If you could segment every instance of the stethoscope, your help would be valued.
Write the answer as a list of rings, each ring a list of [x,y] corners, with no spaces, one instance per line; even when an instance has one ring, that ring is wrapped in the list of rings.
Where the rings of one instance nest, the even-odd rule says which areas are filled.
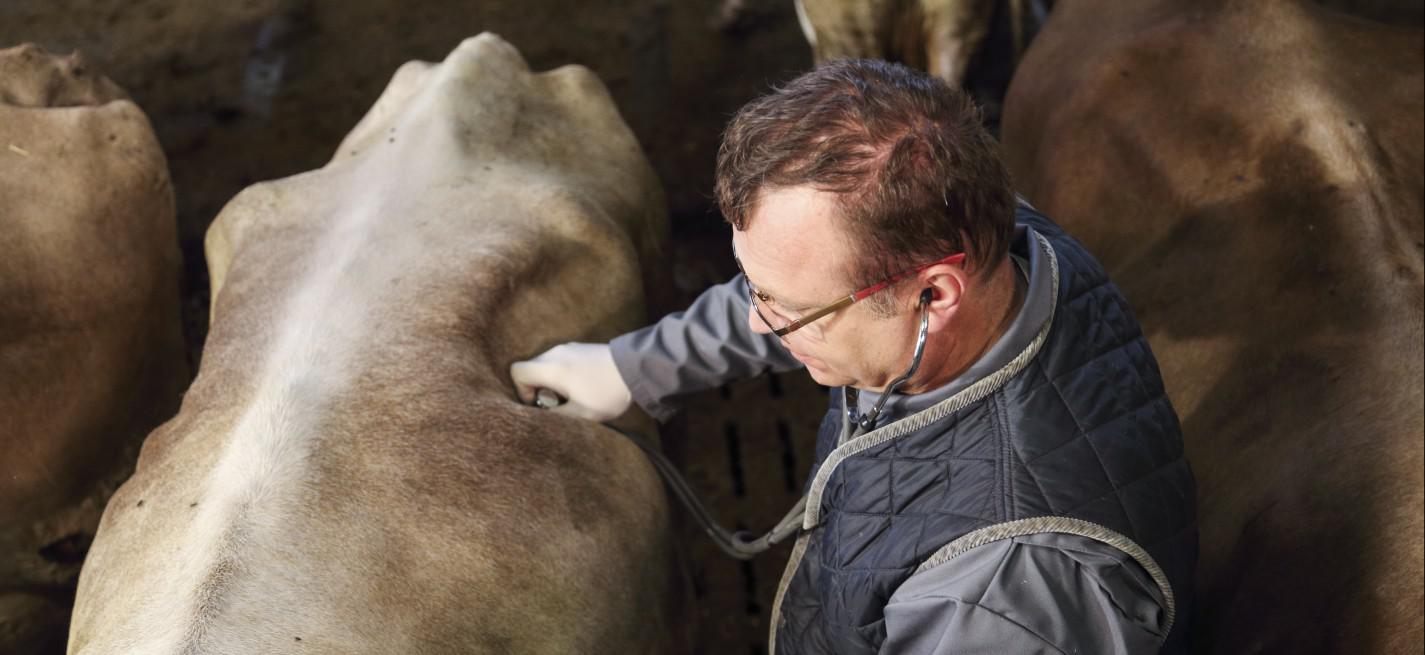
[[[876,421],[890,397],[916,373],[923,357],[928,335],[928,308],[933,296],[932,289],[928,288],[922,291],[919,299],[920,319],[918,334],[912,360],[906,371],[887,385],[880,397],[870,410],[856,419],[854,415],[855,409],[855,398],[853,393],[847,400],[846,411],[857,428],[851,439],[873,430]]]
[[[807,499],[805,493],[775,527],[760,538],[751,539],[748,531],[731,532],[716,523],[715,519],[697,497],[679,471],[662,453],[653,441],[612,426],[605,426],[622,434],[643,450],[670,488],[718,547],[734,559],[748,560],[797,532],[803,524]],[[856,438],[872,430],[888,399],[916,373],[923,357],[928,335],[928,309],[932,296],[932,289],[922,290],[919,300],[920,318],[918,334],[912,360],[907,370],[888,385],[872,409],[858,418],[854,418],[854,397],[847,400],[847,411],[855,427],[850,437]],[[542,408],[551,408],[563,404],[565,400],[549,389],[538,389],[535,396],[535,405]]]

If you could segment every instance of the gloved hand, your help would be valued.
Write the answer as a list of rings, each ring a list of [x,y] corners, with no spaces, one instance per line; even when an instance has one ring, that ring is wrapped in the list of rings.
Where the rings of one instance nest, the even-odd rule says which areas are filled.
[[[605,344],[571,342],[556,346],[530,360],[512,363],[510,373],[522,402],[533,403],[537,389],[549,389],[568,400],[553,409],[558,412],[599,422],[612,420],[627,411],[632,403],[631,393],[616,367],[609,346]]]

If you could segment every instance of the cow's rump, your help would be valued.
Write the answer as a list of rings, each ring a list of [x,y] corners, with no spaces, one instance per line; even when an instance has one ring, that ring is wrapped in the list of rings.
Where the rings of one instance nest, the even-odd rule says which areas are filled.
[[[179,260],[172,193],[164,157],[146,117],[124,93],[80,55],[54,56],[32,45],[0,50],[0,653],[51,653],[61,648],[73,590],[84,555],[107,498],[132,470],[141,438],[176,410],[187,373],[178,309]]]
[[[1079,237],[1102,259],[1139,314],[1183,422],[1187,451],[1199,479],[1201,544],[1195,636],[1199,650],[1214,652],[1405,652],[1420,645],[1422,634],[1422,331],[1422,187],[1422,32],[1346,18],[1309,3],[1271,1],[1122,3],[1062,0],[1032,47],[1007,97],[1003,134],[1011,167],[1025,195]]]
[[[654,249],[665,228],[657,180],[596,77],[578,66],[532,75],[514,48],[490,34],[463,42],[442,64],[407,63],[324,169],[248,188],[227,206],[209,231],[207,245],[214,295],[212,323],[199,375],[176,418],[146,441],[137,472],[112,501],[84,572],[70,647],[73,653],[270,653],[661,652],[672,649],[668,636],[675,578],[664,492],[638,449],[605,428],[519,405],[505,375],[510,362],[567,339],[607,339],[642,323],[639,256]]]

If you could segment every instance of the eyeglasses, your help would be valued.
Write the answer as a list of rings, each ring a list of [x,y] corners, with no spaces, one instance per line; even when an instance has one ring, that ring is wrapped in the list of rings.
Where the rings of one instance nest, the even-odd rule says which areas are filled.
[[[889,287],[909,275],[934,265],[960,263],[966,257],[965,253],[959,253],[903,271],[873,285],[854,291],[832,303],[798,318],[790,319],[767,306],[767,312],[778,318],[784,325],[779,328],[763,313],[763,306],[776,302],[773,297],[763,292],[751,283],[734,250],[733,257],[743,276],[753,309],[758,316],[777,337],[784,337],[804,327],[813,322],[851,305]]]

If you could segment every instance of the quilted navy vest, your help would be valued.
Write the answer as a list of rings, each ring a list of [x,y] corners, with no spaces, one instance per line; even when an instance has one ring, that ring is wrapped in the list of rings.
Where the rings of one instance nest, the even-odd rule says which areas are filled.
[[[1042,215],[1021,204],[1016,219],[1039,235],[1015,247],[1043,248],[1054,271],[1056,306],[1035,340],[1007,366],[941,403],[838,445],[842,422],[841,393],[837,392],[820,431],[804,522],[772,611],[772,655],[876,653],[885,639],[884,607],[895,590],[921,566],[938,563],[988,541],[1038,532],[1067,532],[1102,540],[1133,556],[1150,573],[1166,597],[1172,628],[1163,652],[1181,651],[1197,550],[1194,480],[1184,455],[1178,419],[1166,395],[1154,357],[1123,297],[1083,246]]]

